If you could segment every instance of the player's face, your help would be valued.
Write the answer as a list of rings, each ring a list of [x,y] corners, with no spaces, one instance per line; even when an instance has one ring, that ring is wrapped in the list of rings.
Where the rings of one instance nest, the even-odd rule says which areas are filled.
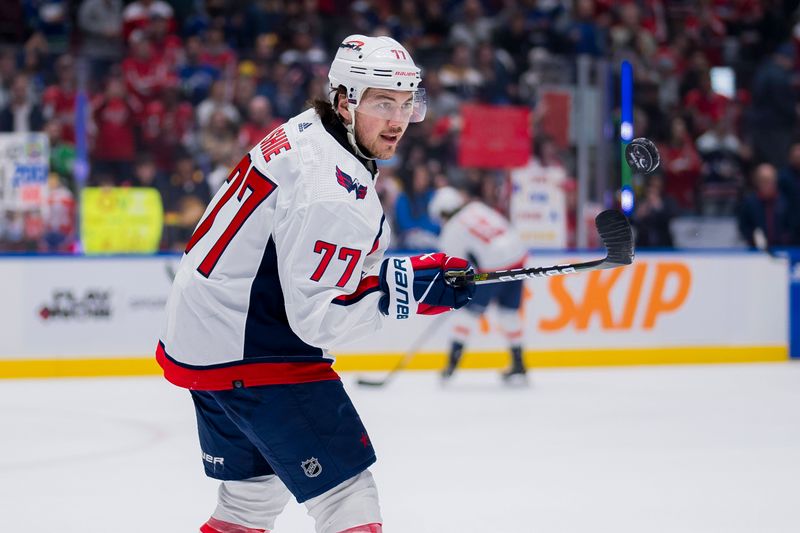
[[[360,145],[367,149],[370,154],[379,159],[390,159],[394,154],[398,144],[407,128],[414,109],[413,94],[409,91],[397,91],[377,89],[367,89],[356,110],[357,114],[355,128],[356,138]]]

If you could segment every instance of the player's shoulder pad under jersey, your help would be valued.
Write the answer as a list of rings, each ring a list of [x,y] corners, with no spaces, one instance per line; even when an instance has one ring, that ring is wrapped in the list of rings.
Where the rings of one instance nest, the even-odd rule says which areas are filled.
[[[372,203],[374,192],[373,176],[355,156],[345,148],[327,131],[316,113],[311,109],[288,121],[287,127],[292,131],[288,138],[296,143],[302,163],[302,172],[313,185],[312,201],[335,201],[350,204],[357,210],[370,210],[365,206]]]
[[[313,135],[313,131],[323,128],[312,109],[292,118],[267,134],[250,152],[253,161],[259,169],[265,171],[277,181],[285,185],[287,181],[295,182],[302,173],[306,161],[311,157],[307,149],[303,147],[303,135]]]
[[[267,134],[257,145],[255,149],[263,158],[263,164],[268,165],[279,159],[286,157],[307,159],[314,156],[302,148],[305,140],[324,130],[318,116],[312,108],[290,119]],[[303,152],[306,152],[305,158]]]

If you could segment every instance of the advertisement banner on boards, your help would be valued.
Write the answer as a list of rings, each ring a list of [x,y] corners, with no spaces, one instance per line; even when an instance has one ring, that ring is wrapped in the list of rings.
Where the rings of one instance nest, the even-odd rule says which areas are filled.
[[[627,267],[559,277],[526,280],[524,300],[524,348],[533,351],[676,348],[787,347],[788,336],[787,262],[761,254],[660,254],[638,253],[634,264]],[[414,341],[414,331],[423,331],[426,317],[415,317],[412,326],[389,322],[379,334],[338,347],[340,353],[379,353],[389,351],[386,347],[402,352]],[[502,350],[506,344],[494,310],[490,308],[480,326],[470,337],[469,347],[478,350]],[[560,264],[596,258],[584,255],[547,253],[528,258],[528,266]],[[450,328],[446,323],[424,346],[424,351],[445,351],[449,346]]]
[[[789,332],[788,262],[760,254],[639,254],[630,267],[559,277],[531,279],[525,285],[523,346],[529,351],[672,349],[787,348]],[[180,256],[159,256],[135,258],[0,258],[0,316],[5,332],[0,338],[0,359],[71,357],[151,357],[163,323],[163,309]],[[402,353],[412,345],[431,317],[416,317],[406,321],[386,320],[384,329],[359,340],[332,347],[333,355],[373,355]],[[506,343],[492,307],[469,339],[469,349],[481,351],[505,350]],[[422,351],[446,352],[450,341],[450,327],[447,321],[425,341]],[[529,265],[560,264],[595,258],[584,255],[548,253],[529,258]]]
[[[154,352],[163,319],[163,310],[179,257],[143,257],[138,258],[37,258],[0,260],[4,298],[0,302],[0,320],[7,326],[0,338],[0,357],[86,357],[145,356]]]

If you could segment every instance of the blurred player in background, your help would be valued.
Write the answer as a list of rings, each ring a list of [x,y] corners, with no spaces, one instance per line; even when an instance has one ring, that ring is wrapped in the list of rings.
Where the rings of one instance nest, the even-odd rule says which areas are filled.
[[[439,241],[440,248],[449,254],[468,258],[478,272],[523,268],[526,256],[526,249],[506,218],[479,200],[467,198],[464,193],[452,187],[444,187],[437,190],[429,205],[430,216],[442,225]],[[526,370],[522,353],[522,320],[520,311],[524,286],[523,280],[516,281],[482,285],[478,287],[471,303],[462,311],[453,315],[453,337],[447,365],[442,374],[445,381],[451,377],[461,358],[465,345],[483,313],[491,302],[496,302],[498,309],[498,323],[508,341],[511,354],[511,367],[501,375],[507,383],[526,383]]]
[[[382,527],[376,486],[368,468],[376,459],[369,437],[332,364],[330,346],[377,330],[385,319],[403,320],[414,314],[438,314],[467,304],[475,287],[455,288],[444,282],[445,271],[469,268],[466,261],[440,253],[414,257],[383,258],[390,234],[375,187],[376,159],[390,159],[410,122],[422,121],[425,113],[424,91],[420,90],[420,71],[406,50],[392,38],[353,35],[340,44],[329,73],[330,101],[322,101],[271,132],[242,159],[213,198],[188,243],[166,307],[167,318],[156,354],[168,381],[192,391],[206,475],[221,480],[217,509],[200,530],[205,533],[251,533],[269,531],[291,495],[306,505],[319,533],[378,533]]]

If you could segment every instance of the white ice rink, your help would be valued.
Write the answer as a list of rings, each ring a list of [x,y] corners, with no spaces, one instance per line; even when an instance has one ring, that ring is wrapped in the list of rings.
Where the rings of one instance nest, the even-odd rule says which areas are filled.
[[[404,374],[384,389],[358,389],[351,373],[344,378],[380,455],[374,470],[381,493],[386,532],[445,533],[800,533],[800,364],[783,364],[560,370],[535,371],[532,387],[522,390],[504,390],[494,372],[460,373],[450,387],[442,388],[432,373]],[[216,483],[203,475],[189,394],[157,378],[0,381],[0,532],[51,533],[194,533],[214,508]],[[293,500],[277,523],[277,533],[313,532],[313,523]]]

